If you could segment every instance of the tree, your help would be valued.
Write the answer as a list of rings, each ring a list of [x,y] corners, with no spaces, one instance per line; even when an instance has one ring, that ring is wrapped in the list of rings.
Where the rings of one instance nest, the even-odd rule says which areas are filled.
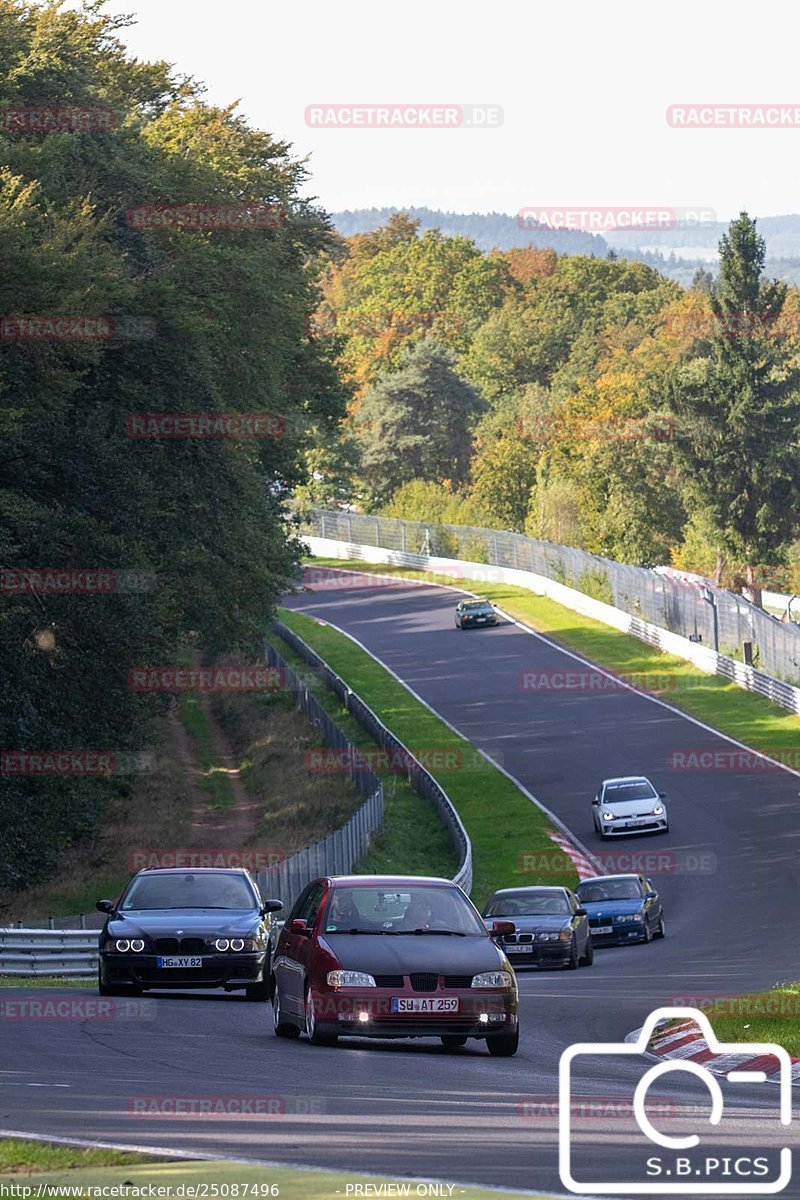
[[[453,356],[435,342],[426,339],[408,350],[398,370],[384,374],[365,396],[354,425],[362,456],[362,474],[370,506],[382,506],[401,485],[415,479],[449,481],[456,485],[464,484],[469,474],[472,425],[482,406],[478,392],[455,373]]]
[[[754,603],[761,604],[755,566],[781,561],[783,549],[797,527],[796,500],[800,474],[797,437],[800,430],[800,370],[775,335],[786,295],[785,284],[762,279],[766,252],[764,240],[757,234],[756,223],[743,211],[720,241],[720,278],[709,299],[715,321],[708,356],[699,357],[678,372],[669,393],[669,403],[679,423],[674,448],[690,505],[705,512],[719,534],[721,545],[735,561],[745,562],[747,592]]]

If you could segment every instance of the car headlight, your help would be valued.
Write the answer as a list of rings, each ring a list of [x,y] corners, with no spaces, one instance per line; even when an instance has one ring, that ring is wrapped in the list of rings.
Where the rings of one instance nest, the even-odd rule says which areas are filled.
[[[328,973],[327,978],[328,985],[335,988],[344,987],[376,987],[375,978],[370,974],[361,972],[338,969]]]
[[[628,914],[619,916],[615,919],[620,923],[633,922],[640,922],[644,919],[641,913],[637,913],[635,914]]]
[[[128,939],[119,939],[109,943],[111,949],[123,953],[128,952],[132,946]]]
[[[140,953],[144,950],[145,946],[144,940],[140,939],[134,939],[130,941],[130,950],[136,953]]]
[[[611,821],[615,819],[614,813],[610,811],[605,811],[602,815],[602,819],[606,821]]]
[[[664,811],[663,805],[658,804],[660,805],[656,805],[652,811],[654,815],[662,815]]]
[[[490,971],[473,976],[471,988],[496,988],[511,989],[514,985],[514,980],[512,974],[506,971]]]
[[[245,945],[244,939],[240,938],[236,938],[231,940],[230,945],[230,949],[236,952],[239,952],[243,950]]]
[[[230,947],[231,943],[230,943],[229,939],[224,938],[220,938],[215,940],[214,945],[217,950],[221,952],[227,951]]]
[[[539,941],[543,941],[545,942],[558,940],[560,934],[552,932],[547,932],[545,933],[541,933],[537,935]]]

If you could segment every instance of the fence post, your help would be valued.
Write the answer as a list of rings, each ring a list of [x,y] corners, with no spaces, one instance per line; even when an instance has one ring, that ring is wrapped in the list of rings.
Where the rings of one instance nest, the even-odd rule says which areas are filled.
[[[347,518],[348,540],[351,544],[353,539],[352,530],[352,517],[348,514]]]
[[[401,527],[401,548],[402,552],[406,552],[406,527],[405,522],[402,522]]]

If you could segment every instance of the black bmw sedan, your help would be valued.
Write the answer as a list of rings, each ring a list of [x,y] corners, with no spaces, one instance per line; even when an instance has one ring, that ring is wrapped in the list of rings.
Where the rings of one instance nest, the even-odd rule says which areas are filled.
[[[487,927],[502,917],[513,921],[516,930],[502,939],[503,949],[516,969],[523,967],[561,966],[571,969],[592,964],[594,956],[592,934],[587,913],[569,888],[558,886],[533,886],[500,890],[494,893],[482,913]]]
[[[248,1000],[265,1001],[270,998],[271,961],[274,936],[271,914],[283,908],[279,900],[262,900],[252,876],[247,870],[202,868],[188,869],[143,869],[131,879],[118,901],[100,900],[95,907],[108,915],[99,940],[100,959],[98,985],[100,995],[137,994],[150,989],[205,989],[244,990]]]

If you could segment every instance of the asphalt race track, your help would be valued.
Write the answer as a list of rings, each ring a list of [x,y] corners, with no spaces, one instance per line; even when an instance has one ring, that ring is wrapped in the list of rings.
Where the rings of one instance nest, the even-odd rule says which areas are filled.
[[[512,624],[462,633],[453,627],[454,592],[403,583],[359,588],[320,585],[287,601],[289,606],[322,617],[355,636],[472,742],[496,758],[594,852],[614,850],[594,834],[589,801],[603,776],[645,773],[669,796],[670,834],[624,840],[617,850],[673,851],[688,870],[656,876],[669,927],[665,941],[599,951],[590,970],[520,974],[523,1040],[515,1059],[491,1059],[477,1042],[454,1054],[428,1042],[342,1042],[335,1050],[274,1039],[269,1005],[246,1003],[237,996],[146,996],[135,1019],[0,1021],[0,1128],[238,1157],[564,1193],[558,1174],[556,1102],[560,1053],[574,1041],[618,1042],[655,1008],[679,997],[734,994],[798,977],[797,936],[800,778],[788,771],[674,771],[668,766],[673,751],[732,750],[730,742],[631,691],[583,688],[522,690],[521,672],[586,671],[573,657]],[[684,1075],[655,1084],[666,1133],[698,1132],[711,1156],[754,1156],[796,1140],[776,1122],[777,1087],[722,1082],[727,1114],[718,1130],[709,1131],[707,1093],[700,1082]],[[586,1182],[631,1180],[655,1147],[632,1148],[632,1126],[619,1107],[630,1101],[642,1063],[595,1061],[580,1075],[574,1094],[594,1097],[605,1117],[585,1122],[579,1172]],[[274,1118],[231,1119],[137,1116],[135,1097],[276,1096]],[[797,1177],[781,1195],[800,1198]],[[17,988],[5,992],[6,1000],[34,994]]]

